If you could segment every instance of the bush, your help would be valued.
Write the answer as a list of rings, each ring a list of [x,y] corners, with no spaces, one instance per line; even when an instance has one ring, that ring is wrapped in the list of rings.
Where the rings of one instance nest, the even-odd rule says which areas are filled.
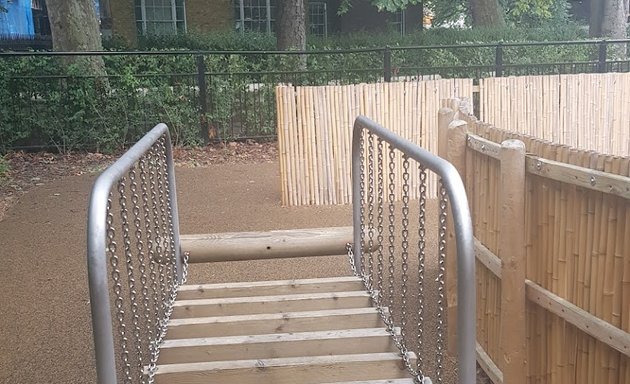
[[[470,44],[562,39],[573,40],[585,37],[584,32],[575,25],[563,24],[555,27],[493,30],[489,29],[462,30],[448,29],[434,29],[405,36],[387,34],[371,35],[361,33],[327,39],[309,39],[309,49],[325,52],[306,55],[306,71],[301,70],[301,56],[293,54],[234,53],[205,54],[208,112],[202,119],[199,111],[196,54],[181,49],[243,50],[272,49],[276,41],[268,35],[227,33],[208,35],[191,34],[173,37],[158,37],[141,41],[142,49],[154,50],[155,54],[104,56],[110,87],[103,87],[98,80],[79,72],[74,68],[66,68],[54,57],[0,57],[0,153],[14,146],[27,145],[53,146],[63,152],[81,148],[107,152],[120,150],[136,140],[160,121],[169,124],[175,145],[199,145],[200,121],[209,121],[208,130],[225,139],[237,137],[268,136],[275,133],[275,85],[281,83],[317,85],[379,81],[383,76],[383,47],[392,46],[392,64],[394,75],[404,76],[438,74],[444,76],[475,77],[491,75],[495,68],[495,47],[465,47]],[[587,61],[597,58],[595,45],[556,45],[550,46],[504,47],[505,74],[518,73],[514,66],[545,63]],[[370,48],[374,51],[341,54],[332,51],[342,48]],[[535,74],[542,70],[535,66],[520,67],[518,74]]]
[[[4,179],[8,178],[8,176],[10,168],[8,161],[2,156],[0,156],[0,181]]]

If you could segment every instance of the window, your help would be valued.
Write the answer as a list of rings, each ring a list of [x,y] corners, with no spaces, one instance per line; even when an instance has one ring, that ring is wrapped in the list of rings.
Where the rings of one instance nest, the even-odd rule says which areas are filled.
[[[234,12],[236,23],[235,27],[237,31],[242,32],[248,31],[268,33],[273,33],[275,29],[276,0],[234,0]],[[310,33],[319,36],[326,37],[328,32],[327,5],[325,1],[309,1],[308,12],[308,27]]]
[[[234,6],[236,25],[236,30],[240,32],[248,31],[272,33],[275,29],[275,0],[234,0]]]
[[[391,14],[390,19],[390,23],[389,23],[393,31],[399,32],[401,35],[405,35],[406,31],[405,14],[405,10],[400,10]]]
[[[321,37],[327,37],[328,32],[327,11],[327,4],[324,2],[318,2],[310,1],[309,4],[309,24],[308,24],[310,32],[313,35]]]
[[[185,10],[184,0],[135,0],[136,22],[138,33],[141,35],[172,35],[186,31]]]

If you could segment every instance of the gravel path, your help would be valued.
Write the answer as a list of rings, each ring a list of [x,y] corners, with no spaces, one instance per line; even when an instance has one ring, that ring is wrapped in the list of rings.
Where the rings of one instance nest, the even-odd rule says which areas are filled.
[[[0,305],[0,383],[92,383],[95,379],[85,257],[85,231],[88,194],[95,177],[90,175],[68,177],[39,186],[22,197],[20,202],[9,210],[0,224],[0,288],[3,293]],[[291,208],[280,207],[279,175],[277,161],[259,164],[228,164],[199,168],[177,168],[181,233],[199,233],[339,226],[351,225],[351,211],[348,206]],[[222,263],[192,266],[189,281],[193,283],[338,276],[350,273],[344,256],[268,261]],[[455,372],[453,361],[447,358],[445,383],[452,382]]]

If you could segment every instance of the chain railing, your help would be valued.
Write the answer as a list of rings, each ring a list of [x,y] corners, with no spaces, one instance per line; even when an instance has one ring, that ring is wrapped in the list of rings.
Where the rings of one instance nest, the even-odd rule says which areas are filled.
[[[167,126],[160,123],[97,178],[91,193],[88,217],[88,270],[98,384],[133,383],[152,383],[160,348],[172,310],[178,286],[185,280],[187,260],[181,260],[174,171],[170,137]]]
[[[447,213],[451,212],[457,250],[457,330],[458,340],[457,351],[459,384],[473,384],[476,380],[475,347],[475,264],[471,221],[465,189],[457,171],[451,164],[393,133],[364,117],[358,117],[354,124],[352,156],[354,244],[359,246],[348,245],[348,255],[354,273],[362,279],[403,358],[406,367],[418,383],[444,382],[446,320],[445,273],[447,234]],[[427,172],[436,173],[440,181],[437,202],[427,199]],[[435,313],[429,313],[429,300],[436,300]],[[409,351],[416,352],[416,362],[411,361]],[[432,349],[435,354],[434,360],[427,357]]]

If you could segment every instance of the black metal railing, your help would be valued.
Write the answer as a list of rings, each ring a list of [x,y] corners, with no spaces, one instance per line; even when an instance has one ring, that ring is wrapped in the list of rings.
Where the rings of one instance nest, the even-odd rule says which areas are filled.
[[[372,48],[368,49],[276,52],[272,51],[177,51],[70,53],[48,52],[22,52],[0,53],[0,150],[37,146],[56,147],[60,150],[79,148],[106,150],[124,148],[139,138],[158,122],[166,122],[171,128],[174,143],[188,145],[220,140],[259,139],[276,139],[275,87],[279,84],[308,85],[334,85],[367,82],[410,81],[426,78],[479,78],[501,76],[616,72],[630,71],[630,60],[618,53],[626,51],[629,40],[590,40],[584,41],[482,44]],[[66,70],[57,62],[59,57],[101,55],[106,63],[108,88],[98,88],[101,79]]]

